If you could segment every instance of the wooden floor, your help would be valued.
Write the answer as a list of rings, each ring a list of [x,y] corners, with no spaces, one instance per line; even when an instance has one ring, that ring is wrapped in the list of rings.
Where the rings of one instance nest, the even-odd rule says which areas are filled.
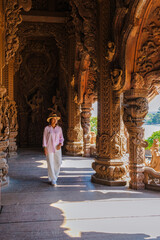
[[[3,208],[0,217],[0,240],[67,240],[71,239],[98,240],[133,240],[156,239],[160,239],[160,193],[148,191],[133,191],[125,187],[109,187],[91,183],[90,179],[93,172],[91,165],[93,159],[89,158],[75,157],[64,156],[57,187],[52,187],[47,180],[47,173],[45,157],[40,150],[28,150],[20,149],[17,159],[9,159],[9,169],[10,185],[2,189],[2,200]]]

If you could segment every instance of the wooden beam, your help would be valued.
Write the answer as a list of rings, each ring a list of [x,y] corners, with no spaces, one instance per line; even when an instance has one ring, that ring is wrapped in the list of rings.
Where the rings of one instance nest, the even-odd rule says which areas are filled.
[[[50,23],[65,23],[66,21],[66,17],[58,16],[43,16],[27,15],[22,15],[22,20],[25,22],[35,22]]]

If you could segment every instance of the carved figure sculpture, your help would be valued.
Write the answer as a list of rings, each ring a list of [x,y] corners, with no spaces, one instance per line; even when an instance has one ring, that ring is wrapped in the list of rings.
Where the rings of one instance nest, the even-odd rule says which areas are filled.
[[[123,73],[121,69],[114,69],[111,73],[111,78],[113,86],[113,90],[116,90],[117,91],[121,89],[122,76],[122,72]]]
[[[91,144],[96,144],[96,136],[95,132],[92,131],[90,132],[91,136]]]
[[[151,160],[150,167],[151,167],[156,171],[160,172],[160,156],[159,145],[159,141],[158,139],[154,139],[153,142],[153,144],[151,148],[152,159]]]
[[[116,51],[115,44],[112,42],[108,42],[107,49],[107,53],[105,57],[107,61],[111,62],[112,61],[115,54],[115,49]]]
[[[34,123],[36,119],[37,114],[40,108],[41,104],[43,101],[43,97],[40,92],[39,89],[34,90],[36,91],[30,93],[30,95],[26,96],[26,101],[29,106],[30,106],[31,110],[32,123]]]
[[[137,73],[133,73],[132,76],[131,88],[136,89],[143,89],[144,85],[144,81],[143,77],[139,74]]]

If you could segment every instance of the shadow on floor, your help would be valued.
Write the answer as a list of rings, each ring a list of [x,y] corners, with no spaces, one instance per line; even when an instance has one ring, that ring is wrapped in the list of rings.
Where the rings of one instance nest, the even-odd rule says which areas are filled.
[[[47,180],[47,173],[45,157],[40,149],[23,149],[19,151],[18,158],[8,160],[10,182],[9,186],[2,190],[2,198],[3,210],[0,216],[0,234],[3,240],[10,239],[14,240],[31,239],[43,239],[48,240],[52,239],[56,240],[65,239],[96,239],[119,240],[123,239],[130,240],[155,239],[160,239],[159,223],[160,219],[159,201],[160,195],[149,191],[133,191],[125,187],[109,187],[91,183],[91,175],[94,173],[91,167],[93,159],[89,158],[63,156],[63,162],[60,175],[58,181],[58,186],[55,188],[50,185]]]

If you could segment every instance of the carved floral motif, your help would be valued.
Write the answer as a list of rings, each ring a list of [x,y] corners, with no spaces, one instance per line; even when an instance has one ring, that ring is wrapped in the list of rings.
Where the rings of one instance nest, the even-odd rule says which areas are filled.
[[[139,47],[139,53],[136,62],[137,72],[141,73],[143,76],[149,72],[150,72],[159,68],[160,66],[159,60],[160,46],[160,42],[159,38],[160,32],[160,6],[158,6],[154,9],[153,9],[145,23],[145,24],[142,30],[141,41],[141,43]]]

